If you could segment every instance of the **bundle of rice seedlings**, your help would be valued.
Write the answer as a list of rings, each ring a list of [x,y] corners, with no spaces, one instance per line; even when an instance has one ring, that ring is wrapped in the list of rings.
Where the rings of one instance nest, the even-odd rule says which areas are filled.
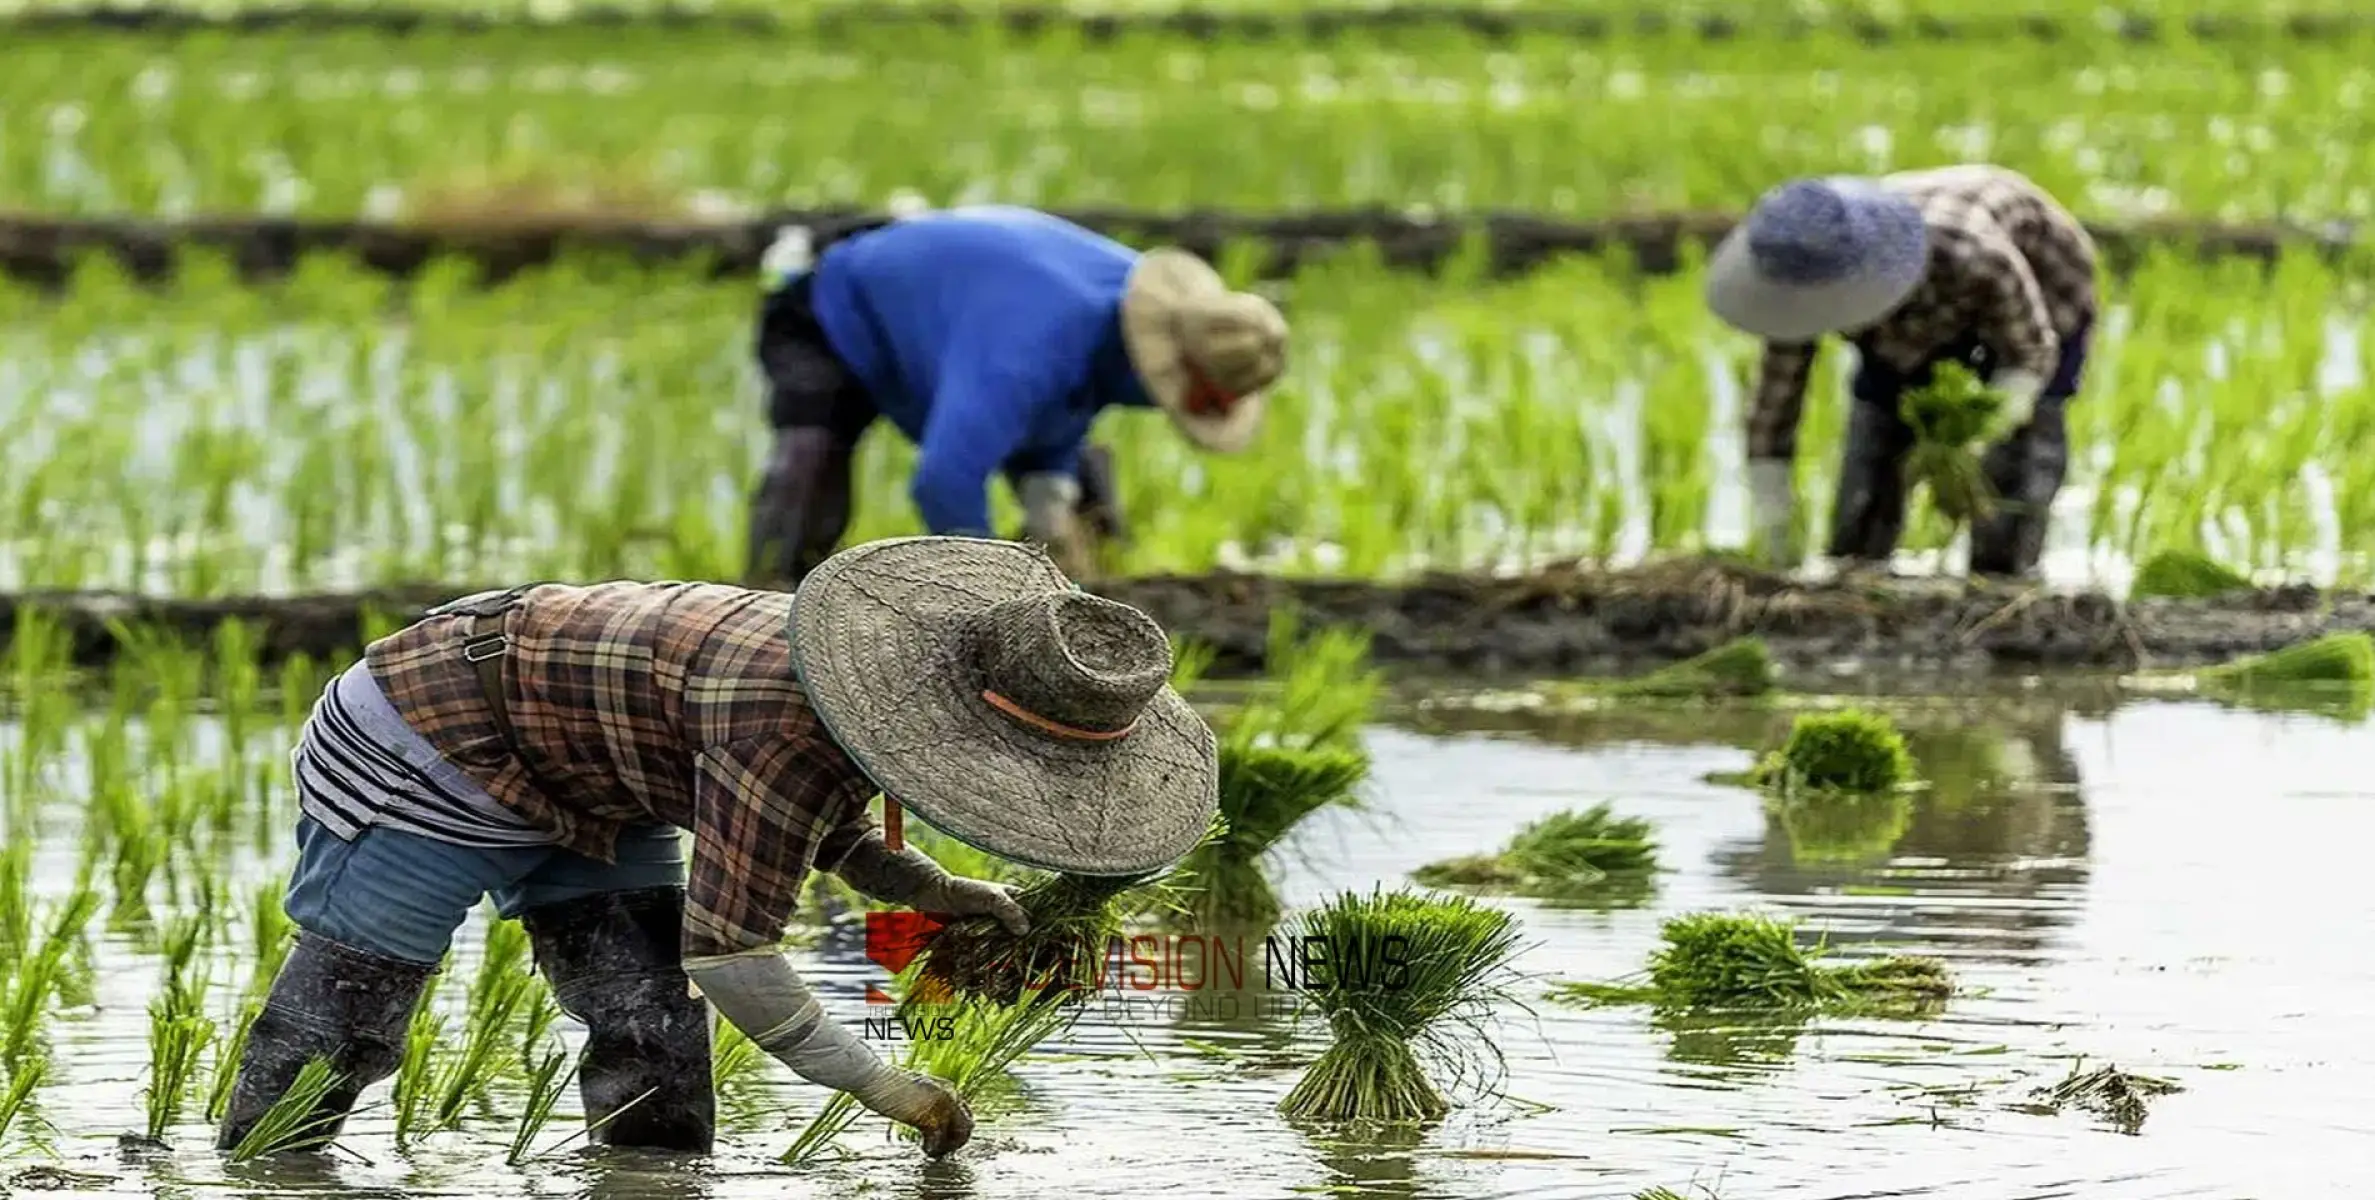
[[[217,1025],[200,1011],[196,991],[180,986],[170,986],[149,1006],[150,1081],[143,1094],[146,1116],[146,1139],[159,1145],[178,1122],[198,1073],[201,1056],[214,1039]]]
[[[1806,791],[1859,793],[1883,791],[1905,786],[1915,779],[1914,764],[1902,735],[1886,715],[1853,708],[1836,712],[1808,714],[1797,717],[1783,745],[1765,757],[1752,774],[1752,782],[1788,793]]]
[[[318,1149],[332,1142],[336,1135],[330,1128],[340,1120],[339,1114],[321,1109],[323,1102],[343,1079],[325,1058],[315,1058],[302,1067],[292,1084],[229,1152],[229,1162],[242,1163],[288,1151]]]
[[[1261,741],[1244,726],[1236,726],[1220,742],[1218,758],[1220,831],[1183,859],[1175,877],[1182,901],[1174,917],[1196,928],[1265,928],[1278,920],[1282,909],[1262,861],[1265,855],[1305,818],[1327,806],[1356,803],[1358,787],[1367,776],[1370,762],[1359,750],[1340,745],[1287,745]]]
[[[1768,695],[1776,686],[1774,665],[1763,639],[1742,636],[1703,653],[1632,679],[1597,684],[1591,689],[1595,694],[1615,698],[1738,698]]]
[[[1254,742],[1268,742],[1291,748],[1357,748],[1359,731],[1371,720],[1384,686],[1384,674],[1370,664],[1370,634],[1356,629],[1331,628],[1302,637],[1298,620],[1290,610],[1274,609],[1266,647],[1266,674],[1269,685],[1264,700],[1243,707],[1227,719],[1228,732]]]
[[[2248,577],[2198,551],[2188,550],[2164,550],[2148,558],[2137,571],[2130,588],[2130,598],[2160,597],[2202,599],[2254,591],[2256,587]]]
[[[1523,827],[1500,853],[1450,859],[1420,867],[1412,874],[1417,883],[1440,887],[1466,887],[1541,897],[1571,896],[1605,890],[1626,890],[1628,885],[1646,885],[1657,866],[1657,845],[1649,821],[1616,816],[1605,802],[1586,810],[1557,813]]]
[[[2249,708],[2275,711],[2302,710],[2353,723],[2363,719],[2375,705],[2375,636],[2359,631],[2330,634],[2193,673],[2202,694]]]
[[[1940,364],[1927,386],[1908,389],[1900,403],[1900,413],[1915,434],[1905,461],[1907,487],[1926,486],[1933,507],[1952,523],[1966,524],[1988,515],[1996,499],[1973,444],[1985,437],[2003,405],[2003,397],[1958,363]]]
[[[1645,1003],[1664,1011],[1719,1010],[1890,1012],[1923,1011],[1951,995],[1953,981],[1941,961],[1925,957],[1893,956],[1836,967],[1820,963],[1823,946],[1801,947],[1793,923],[1758,914],[1696,913],[1670,918],[1661,929],[1664,944],[1651,955],[1645,982],[1628,984],[1571,983],[1554,990],[1553,998],[1591,1005]]]
[[[914,996],[923,1002],[938,1003],[953,999],[979,998],[1003,1004],[1017,1004],[1027,989],[1041,1002],[1096,989],[1109,946],[1123,931],[1123,894],[1148,883],[1150,876],[1093,877],[1056,873],[1038,876],[1020,889],[1016,899],[1030,919],[1029,931],[1019,938],[989,916],[971,916],[952,921],[930,935],[919,950]]]
[[[1326,1017],[1334,1040],[1279,1106],[1283,1114],[1299,1119],[1390,1122],[1431,1120],[1448,1112],[1451,1105],[1429,1076],[1427,1065],[1457,1070],[1493,1051],[1483,1022],[1492,1003],[1507,996],[1519,930],[1512,916],[1466,898],[1377,891],[1367,896],[1347,892],[1302,916],[1297,933],[1308,945],[1325,947],[1325,978],[1302,981],[1307,1001]]]

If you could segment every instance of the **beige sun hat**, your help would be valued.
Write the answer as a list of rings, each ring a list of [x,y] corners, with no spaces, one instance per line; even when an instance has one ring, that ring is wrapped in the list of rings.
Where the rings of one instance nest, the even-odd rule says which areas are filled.
[[[1173,663],[1168,638],[1152,618],[1135,608],[1080,591],[1037,547],[1009,541],[937,536],[887,539],[844,550],[819,564],[797,589],[791,621],[794,664],[811,703],[836,740],[879,788],[935,827],[973,847],[1031,867],[1087,875],[1132,875],[1159,869],[1185,856],[1205,835],[1218,808],[1215,734],[1169,683]]]
[[[1245,449],[1259,430],[1268,390],[1284,372],[1289,328],[1276,307],[1259,295],[1231,291],[1217,271],[1193,254],[1176,248],[1159,248],[1142,254],[1128,277],[1120,307],[1124,342],[1129,359],[1154,403],[1165,411],[1191,440],[1205,449],[1229,454]],[[1201,406],[1202,383],[1235,401],[1215,410]]]

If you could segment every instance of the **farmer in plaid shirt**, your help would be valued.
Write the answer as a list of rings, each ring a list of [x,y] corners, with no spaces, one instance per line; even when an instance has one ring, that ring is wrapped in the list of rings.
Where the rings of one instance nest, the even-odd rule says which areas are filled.
[[[1796,180],[1770,191],[1711,258],[1707,291],[1710,307],[1725,322],[1764,339],[1765,349],[1747,414],[1747,448],[1757,541],[1771,560],[1793,564],[1799,531],[1791,476],[1804,395],[1819,336],[1840,333],[1860,351],[1828,550],[1833,558],[1886,561],[1904,528],[1907,486],[1902,465],[1914,435],[1898,411],[1905,390],[1925,385],[1940,362],[1965,363],[2007,399],[1982,461],[1998,504],[1972,529],[1970,567],[1977,574],[2017,576],[2035,571],[2068,456],[2064,407],[2079,386],[2097,308],[2094,245],[2080,224],[2037,185],[2010,169],[1973,164],[1866,179],[1840,177]]]
[[[301,933],[245,1043],[220,1142],[235,1146],[313,1058],[326,1058],[340,1078],[321,1114],[334,1134],[362,1090],[398,1068],[410,1015],[469,910],[487,896],[524,926],[558,1005],[588,1029],[579,1085],[597,1142],[703,1153],[713,1140],[710,1006],[798,1074],[917,1130],[934,1157],[964,1145],[972,1123],[964,1102],[938,1081],[891,1066],[822,1009],[778,946],[810,870],[829,870],[869,897],[937,913],[989,915],[1020,934],[1029,920],[1004,885],[951,876],[919,851],[892,845],[867,808],[878,791],[977,848],[1041,868],[1091,875],[1134,875],[1175,861],[1203,835],[1217,807],[1213,734],[1170,687],[1170,642],[1145,613],[1077,590],[1041,550],[1007,541],[937,537],[876,541],[826,559],[795,595],[703,583],[544,585],[465,598],[376,643],[323,694],[293,756],[302,815],[286,909]]]

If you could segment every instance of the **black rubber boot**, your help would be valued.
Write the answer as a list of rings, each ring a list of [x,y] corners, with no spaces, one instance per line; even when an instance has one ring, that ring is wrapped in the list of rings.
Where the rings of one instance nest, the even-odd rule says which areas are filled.
[[[712,1148],[715,1120],[708,1004],[693,996],[680,957],[685,892],[677,887],[599,895],[530,909],[520,917],[560,1009],[586,1026],[589,1034],[580,1071],[580,1087],[588,1122],[601,1122],[590,1137],[596,1144],[704,1154]]]
[[[1905,459],[1915,437],[1894,406],[1894,398],[1884,402],[1860,397],[1852,402],[1834,505],[1828,554],[1835,559],[1886,562],[1894,553],[1904,530],[1907,502]]]
[[[1997,499],[1994,511],[1974,525],[1971,538],[1970,567],[1972,574],[2001,578],[2024,577],[2036,574],[2046,537],[2052,505],[2065,479],[2067,462],[2065,397],[2041,397],[2030,422],[1987,451],[1982,466]]]
[[[230,1151],[286,1091],[309,1061],[326,1057],[340,1079],[315,1112],[335,1119],[308,1135],[323,1142],[340,1131],[361,1090],[393,1074],[400,1063],[409,1019],[435,967],[373,954],[309,933],[301,933],[247,1036],[217,1147]]]

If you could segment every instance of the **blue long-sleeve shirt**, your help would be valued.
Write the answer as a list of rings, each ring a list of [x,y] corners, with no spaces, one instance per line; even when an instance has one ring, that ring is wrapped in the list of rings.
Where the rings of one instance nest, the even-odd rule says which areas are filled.
[[[919,446],[911,493],[932,533],[989,534],[988,479],[995,473],[1072,472],[1095,415],[1107,406],[1151,404],[1127,357],[1120,330],[1119,301],[1137,252],[1054,216],[1019,208],[980,207],[922,215],[830,247],[815,266],[810,302],[829,343],[873,398],[880,413]]]

